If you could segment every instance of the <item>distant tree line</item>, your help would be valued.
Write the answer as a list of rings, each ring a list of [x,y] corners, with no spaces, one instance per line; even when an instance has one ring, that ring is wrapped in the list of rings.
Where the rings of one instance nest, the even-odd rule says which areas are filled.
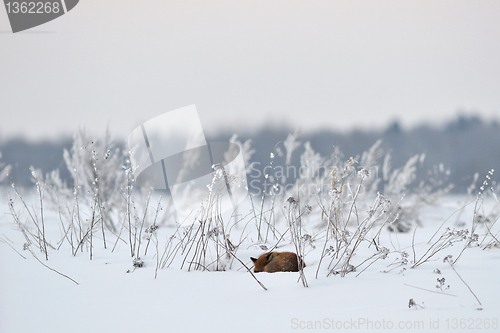
[[[332,154],[336,145],[343,154],[342,158],[356,157],[371,147],[377,140],[381,139],[383,151],[391,151],[393,167],[402,166],[411,156],[422,153],[426,156],[423,170],[441,164],[450,171],[449,181],[455,184],[454,191],[462,194],[471,183],[474,175],[477,172],[482,180],[490,169],[498,169],[500,165],[500,124],[496,121],[486,121],[474,115],[460,115],[443,126],[420,125],[405,131],[397,120],[382,130],[353,130],[343,133],[327,130],[300,133],[299,139],[302,143],[309,141],[313,149],[324,156]],[[0,142],[1,162],[13,166],[9,179],[18,185],[32,186],[30,166],[40,169],[46,173],[58,168],[63,179],[70,181],[70,176],[63,159],[63,150],[71,148],[72,138],[67,138],[55,141],[30,142],[19,138]],[[283,150],[282,141],[295,130],[288,128],[267,127],[255,132],[238,133],[239,141],[251,140],[255,153],[250,160],[262,168],[270,164],[270,153],[274,153],[276,159],[284,159],[276,153],[275,146]],[[219,133],[221,134],[209,137],[207,141],[227,141],[235,133]],[[292,164],[299,165],[302,148],[295,153]],[[498,179],[496,172],[492,179]]]
[[[444,125],[439,127],[426,124],[420,125],[405,131],[397,120],[381,130],[353,130],[343,133],[327,130],[301,133],[298,138],[302,143],[309,141],[313,149],[323,156],[333,154],[334,146],[338,147],[343,154],[342,158],[347,159],[358,156],[370,148],[377,140],[381,139],[384,151],[392,151],[392,163],[394,167],[399,167],[404,165],[408,159],[416,154],[425,154],[425,162],[420,171],[422,175],[428,169],[441,164],[445,168],[450,170],[449,181],[454,184],[453,193],[463,193],[471,184],[475,173],[479,173],[480,183],[491,169],[500,169],[500,124],[496,121],[486,121],[477,116],[471,115],[460,115]],[[273,152],[277,143],[281,142],[295,130],[287,128],[265,128],[256,133],[246,133],[238,136],[241,141],[251,138],[255,151],[251,161],[258,162],[262,167],[270,164],[270,153]],[[299,165],[300,161],[300,155],[305,149],[301,148],[295,154],[292,164]],[[211,139],[213,141],[220,141],[227,140],[232,135],[228,133]],[[496,170],[492,180],[500,179],[500,170]],[[280,157],[274,152],[277,160]]]

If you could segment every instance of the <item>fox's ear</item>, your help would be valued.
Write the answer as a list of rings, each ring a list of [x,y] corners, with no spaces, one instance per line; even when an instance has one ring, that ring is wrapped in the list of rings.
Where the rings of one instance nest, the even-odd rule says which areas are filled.
[[[270,252],[266,257],[266,258],[268,261],[272,260],[272,259],[274,256],[272,252]]]
[[[250,260],[251,258],[252,262],[256,262],[258,260],[255,258],[251,257]]]

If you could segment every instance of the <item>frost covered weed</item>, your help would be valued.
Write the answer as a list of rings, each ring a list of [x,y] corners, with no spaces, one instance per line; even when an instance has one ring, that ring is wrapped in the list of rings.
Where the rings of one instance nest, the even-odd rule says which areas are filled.
[[[33,244],[38,248],[40,252],[44,254],[45,260],[49,260],[48,247],[55,248],[47,241],[45,229],[44,207],[43,203],[44,195],[43,183],[42,185],[41,180],[40,171],[31,168],[32,177],[35,184],[38,201],[38,207],[29,207],[27,203],[21,194],[19,189],[13,183],[12,186],[18,199],[21,203],[25,211],[29,216],[24,223],[21,219],[21,213],[16,210],[15,205],[15,201],[8,195],[8,203],[10,211],[15,223],[16,223],[23,234],[26,241],[24,248],[26,248]]]
[[[260,212],[258,220],[256,222],[258,238],[259,241],[263,241],[262,231],[263,223],[267,224],[267,229],[266,233],[265,242],[267,242],[269,234],[269,230],[272,228],[275,229],[275,223],[271,224],[271,221],[275,221],[274,209],[269,210],[270,214],[268,219],[265,218],[264,204],[265,204],[267,198],[266,195],[268,192],[268,185],[269,187],[269,194],[272,199],[271,206],[274,207],[276,198],[276,186],[272,184],[274,178],[271,174],[273,170],[273,166],[275,157],[274,153],[270,153],[270,163],[268,171],[264,176],[265,177],[264,184],[264,188],[262,194]]]
[[[46,262],[49,259],[47,246],[53,249],[56,249],[46,240],[44,227],[40,228],[39,217],[42,221],[43,209],[40,209],[40,216],[38,216],[34,209],[31,211],[17,188],[12,184],[18,198],[22,203],[25,210],[30,217],[27,221],[31,221],[36,227],[36,233],[32,231],[32,228],[22,221],[21,213],[16,210],[15,203],[13,199],[8,194],[8,206],[14,221],[18,226],[25,239],[25,243],[23,245],[23,251],[28,251],[41,265],[78,285],[79,283],[70,277],[53,268],[50,267],[40,260],[32,248],[32,246],[37,247],[40,252],[44,254]],[[43,196],[41,188],[39,190],[39,194],[40,202],[43,202]],[[5,242],[5,243],[13,248],[22,258],[27,259],[12,247],[9,243]],[[36,175],[37,174],[34,170],[32,174]]]
[[[313,150],[311,144],[298,142],[298,132],[288,136],[281,146],[277,144],[265,169],[263,192],[249,197],[251,208],[245,211],[242,205],[229,216],[221,211],[227,187],[232,178],[220,165],[214,165],[212,181],[208,186],[208,195],[189,221],[177,221],[173,210],[172,198],[166,198],[167,204],[151,189],[143,190],[136,188],[130,164],[126,152],[112,144],[108,135],[102,140],[93,140],[82,130],[75,135],[72,149],[64,152],[65,162],[72,175],[72,184],[63,183],[57,170],[44,177],[32,169],[38,199],[36,208],[29,206],[15,188],[23,212],[27,217],[22,216],[14,200],[9,198],[11,214],[26,238],[26,247],[34,246],[48,258],[49,249],[60,249],[65,243],[73,255],[86,251],[92,260],[98,242],[113,252],[123,243],[129,249],[134,269],[144,266],[150,256],[155,260],[155,278],[159,269],[175,266],[184,270],[218,271],[245,268],[262,287],[266,289],[239,255],[242,245],[268,252],[280,247],[293,247],[298,256],[307,263],[307,255],[318,247],[319,260],[315,266],[317,278],[321,269],[326,276],[344,277],[353,272],[358,276],[380,261],[390,259],[385,273],[399,268],[401,274],[409,266],[418,267],[457,242],[466,242],[455,263],[464,251],[472,245],[480,245],[484,249],[500,245],[498,233],[493,233],[492,228],[499,218],[498,210],[485,215],[483,202],[492,170],[477,197],[471,229],[446,229],[435,241],[433,236],[419,258],[413,245],[413,262],[408,253],[395,246],[381,243],[380,236],[383,231],[402,232],[417,231],[419,210],[425,205],[433,203],[452,188],[446,183],[448,172],[442,164],[432,169],[425,180],[417,182],[417,171],[425,159],[425,155],[413,155],[401,168],[392,168],[391,154],[382,152],[380,140],[362,155],[344,159],[337,147],[330,156],[322,156]],[[61,233],[58,244],[47,242],[44,214],[44,201],[47,197],[55,205],[59,218]],[[292,165],[293,154],[303,146],[298,172]],[[311,266],[299,268],[299,278],[304,286],[308,286],[305,273]],[[481,240],[476,229],[485,226],[487,234]],[[253,153],[248,140],[242,149],[249,155]],[[421,307],[410,301],[409,307]],[[500,203],[491,186],[494,199]]]
[[[260,205],[260,210],[253,205],[258,231],[258,243],[269,243],[268,232],[263,237],[262,224],[267,225],[267,231],[272,230],[274,248],[284,243],[298,244],[297,252],[300,252],[301,242],[291,233],[285,234],[293,228],[297,234],[310,234],[294,227],[318,229],[317,234],[310,238],[311,243],[324,236],[323,248],[316,272],[316,278],[325,259],[329,256],[328,275],[340,274],[342,276],[357,270],[361,273],[379,259],[385,259],[388,255],[387,249],[379,244],[379,237],[384,226],[395,232],[408,232],[418,220],[418,210],[425,204],[426,193],[434,197],[428,203],[448,191],[444,180],[438,181],[440,172],[434,172],[433,185],[444,186],[438,190],[431,184],[419,182],[419,198],[409,195],[416,179],[418,166],[424,162],[425,155],[415,155],[401,168],[393,169],[391,163],[391,155],[387,152],[380,167],[380,160],[384,156],[381,146],[381,141],[377,141],[368,151],[359,156],[343,160],[337,148],[331,156],[322,156],[315,152],[309,142],[303,144],[304,150],[300,157],[300,167],[298,172],[289,173],[292,155],[300,145],[297,133],[287,137],[283,144],[286,151],[285,166],[279,166],[275,153],[279,156],[284,155],[278,144],[271,156],[271,161],[266,173],[264,191]],[[374,254],[353,265],[353,259],[362,244],[375,247]],[[300,207],[320,207],[321,223],[311,223],[311,219],[318,215],[300,215]],[[280,201],[289,207],[281,214],[276,214]],[[287,229],[283,232],[280,225],[280,215],[285,217]],[[406,195],[415,202],[405,205],[401,204]],[[289,198],[301,203],[293,208]],[[444,172],[444,167],[439,167],[434,170]],[[295,209],[294,217],[289,215]],[[382,168],[382,177],[378,176]],[[279,173],[279,169],[288,171]],[[369,202],[374,202],[373,206],[369,206]]]
[[[226,187],[226,177],[224,173],[224,169],[219,165],[214,166],[215,172],[211,183],[209,186],[209,193],[207,198],[202,207],[196,223],[193,224],[195,230],[190,230],[194,237],[188,239],[186,250],[183,254],[184,257],[181,269],[187,264],[188,270],[209,270],[222,271],[230,268],[232,258],[229,252],[232,245],[226,230],[227,226],[222,216],[221,208],[223,192]]]
[[[387,209],[390,203],[382,194],[379,194],[364,220],[360,221],[355,230],[351,232],[345,228],[348,225],[344,225],[344,229],[335,228],[339,232],[337,236],[333,236],[337,239],[336,246],[337,246],[328,266],[328,275],[335,275],[340,274],[342,277],[349,273],[354,271],[365,263],[367,263],[371,260],[373,261],[367,265],[370,266],[375,261],[379,259],[385,259],[390,251],[383,247],[379,247],[376,243],[375,239],[367,236],[370,232],[387,213]],[[369,246],[373,242],[377,250],[375,254],[367,259],[357,266],[350,263],[363,242]]]
[[[307,234],[303,234],[302,221],[302,217],[311,213],[313,207],[307,205],[301,209],[298,200],[292,197],[289,197],[283,212],[288,223],[288,227],[290,232],[291,241],[295,248],[297,256],[303,260],[299,260],[299,273],[300,279],[304,287],[308,287],[307,280],[304,271],[304,266],[305,250],[306,244],[312,245],[311,236]]]
[[[80,193],[80,197],[82,201],[86,201],[87,205],[91,206],[96,202],[99,212],[106,227],[114,231],[116,230],[119,222],[113,218],[113,211],[118,211],[123,209],[125,204],[121,195],[121,191],[127,186],[127,180],[126,175],[122,168],[125,159],[126,153],[123,149],[115,146],[111,139],[108,130],[102,139],[93,139],[85,130],[81,130],[75,134],[73,144],[70,150],[65,150],[63,155],[65,162],[74,182],[72,190]],[[67,193],[69,190],[64,185],[57,181],[53,185],[59,185],[54,189],[60,193]],[[51,176],[46,180],[51,184]]]
[[[475,246],[482,246],[483,249],[490,248],[499,244],[500,244],[499,238],[500,232],[493,234],[492,229],[500,217],[500,213],[498,210],[498,205],[494,206],[489,214],[485,214],[484,203],[485,195],[487,195],[489,189],[493,198],[499,205],[500,203],[493,187],[490,183],[494,171],[492,168],[486,176],[481,186],[476,198],[475,203],[471,227],[470,237],[468,237],[464,246],[453,263],[455,264],[461,257],[466,249]],[[479,236],[477,232],[478,227],[486,227],[487,232],[480,241]]]
[[[48,259],[48,248],[59,249],[65,242],[69,245],[73,256],[86,250],[92,260],[97,239],[102,242],[104,249],[108,248],[110,233],[114,238],[113,252],[119,241],[124,241],[121,237],[123,231],[128,230],[132,257],[138,255],[143,229],[150,224],[148,215],[149,197],[142,214],[135,205],[132,174],[124,158],[125,152],[112,144],[108,134],[101,140],[92,139],[85,131],[81,130],[74,137],[73,145],[70,151],[64,151],[64,159],[72,177],[72,185],[62,181],[57,170],[52,171],[44,177],[39,170],[31,169],[32,176],[38,199],[38,204],[36,208],[28,206],[21,195],[19,189],[13,184],[16,195],[29,219],[21,220],[13,199],[9,199],[9,206],[16,222],[27,234]],[[61,231],[60,241],[52,245],[46,241],[44,211],[45,206],[54,207],[58,214]]]
[[[225,220],[221,208],[224,192],[229,183],[231,178],[226,175],[224,169],[221,165],[214,165],[214,172],[208,195],[199,212],[195,217],[195,222],[187,226],[178,225],[177,230],[168,240],[163,253],[158,262],[158,268],[170,267],[176,258],[181,257],[180,269],[210,271],[224,271],[230,269],[234,260],[238,261],[252,276],[263,289],[268,290],[255,276],[251,270],[236,254],[239,247],[243,240],[238,243],[231,241],[231,229],[240,222],[236,219],[233,226],[230,218]]]
[[[403,273],[406,269],[405,267],[408,263],[409,254],[405,251],[399,251],[400,257],[397,257],[392,263],[387,266],[389,269],[381,271],[384,273],[387,273],[391,271],[396,269],[401,268],[399,273]]]
[[[230,269],[234,255],[232,255],[238,248],[230,239],[231,222],[224,220],[221,208],[224,191],[230,179],[225,173],[224,169],[219,165],[214,165],[214,173],[211,184],[209,184],[209,192],[198,213],[194,218],[195,222],[187,226],[183,226],[179,225],[177,230],[169,240],[161,261],[161,267],[169,267],[177,255],[183,258],[180,268],[187,268],[188,271],[193,270],[224,271],[222,270]]]
[[[418,259],[414,258],[414,264],[410,267],[414,268],[426,262],[433,257],[438,253],[451,246],[458,242],[462,242],[468,238],[469,231],[467,229],[461,230],[446,228],[445,232],[433,243],[430,246],[422,256]]]
[[[125,214],[125,201],[122,196],[122,191],[127,187],[129,179],[123,169],[125,152],[113,144],[108,131],[103,139],[94,139],[83,129],[75,133],[73,144],[70,150],[64,150],[63,157],[72,178],[72,185],[62,181],[57,170],[47,174],[43,182],[50,199],[57,208],[61,225],[64,232],[64,238],[71,246],[73,256],[85,248],[89,251],[91,260],[93,255],[94,241],[97,232],[101,236],[104,248],[107,248],[108,244],[106,231],[116,234],[119,226],[120,216]]]

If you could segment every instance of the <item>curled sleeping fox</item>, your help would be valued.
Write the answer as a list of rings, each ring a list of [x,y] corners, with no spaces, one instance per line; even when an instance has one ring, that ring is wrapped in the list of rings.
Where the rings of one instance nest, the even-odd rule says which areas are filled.
[[[295,272],[299,271],[299,260],[296,254],[291,252],[269,252],[261,255],[258,259],[251,257],[255,267],[253,272],[271,272],[269,273],[278,272]],[[301,260],[302,266],[305,267],[305,263]]]

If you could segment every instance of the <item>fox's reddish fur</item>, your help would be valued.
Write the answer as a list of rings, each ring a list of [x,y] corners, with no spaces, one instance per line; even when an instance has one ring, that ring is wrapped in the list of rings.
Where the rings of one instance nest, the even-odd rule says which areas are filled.
[[[295,272],[299,271],[299,260],[296,254],[291,252],[269,252],[260,256],[258,259],[251,257],[251,259],[254,263],[254,272],[271,272],[269,273],[278,272],[283,272],[290,271]],[[301,259],[302,266],[305,267],[305,265]]]

